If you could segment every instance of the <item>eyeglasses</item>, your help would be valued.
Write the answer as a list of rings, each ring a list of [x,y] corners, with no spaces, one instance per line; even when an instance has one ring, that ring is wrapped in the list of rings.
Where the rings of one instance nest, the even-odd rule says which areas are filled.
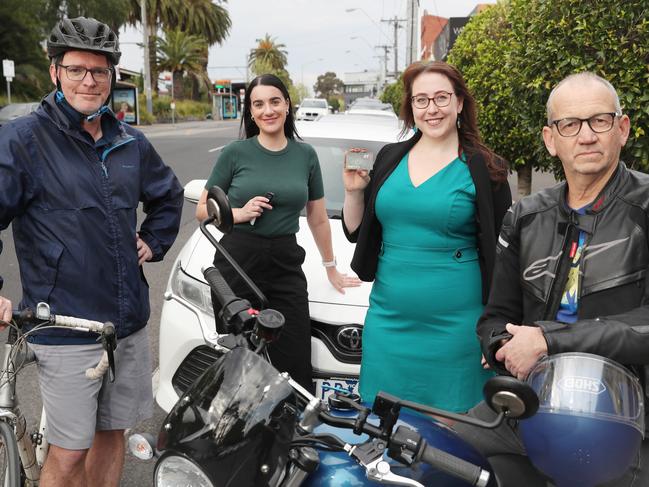
[[[67,78],[72,81],[79,81],[83,80],[88,72],[90,72],[92,77],[96,83],[104,83],[110,81],[113,69],[108,67],[102,68],[98,67],[89,69],[82,66],[74,65],[65,65],[59,64],[57,65],[65,70]]]
[[[429,107],[430,101],[433,101],[434,105],[440,108],[448,106],[450,103],[453,93],[451,92],[440,91],[432,97],[428,97],[425,95],[416,95],[411,97],[411,101],[414,107],[420,109],[425,109]]]
[[[611,112],[609,113],[602,113],[596,114],[588,118],[583,119],[572,117],[552,121],[549,125],[555,125],[560,135],[564,137],[573,137],[578,135],[585,121],[594,133],[603,133],[611,130],[613,126],[616,117],[621,115],[615,112]]]

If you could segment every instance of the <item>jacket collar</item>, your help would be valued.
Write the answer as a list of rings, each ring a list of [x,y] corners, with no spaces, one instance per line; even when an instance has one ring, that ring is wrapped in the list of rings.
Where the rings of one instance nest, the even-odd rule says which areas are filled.
[[[586,214],[596,214],[601,212],[612,202],[622,186],[628,179],[629,175],[628,170],[624,162],[620,160],[615,171],[597,197],[593,201],[586,211]],[[567,202],[568,185],[565,180],[561,186],[561,202]],[[571,212],[565,203],[562,206],[566,212]]]
[[[596,225],[597,215],[610,205],[617,195],[620,189],[627,182],[629,175],[628,170],[624,162],[619,161],[618,166],[613,174],[600,193],[582,215],[574,210],[568,207],[567,200],[568,185],[565,181],[559,186],[560,192],[559,208],[562,213],[571,224],[588,233],[592,234]]]
[[[86,136],[81,124],[83,117],[67,103],[65,99],[57,101],[57,92],[55,89],[42,100],[41,105],[37,111],[37,115],[48,119],[56,125],[61,130],[76,138],[86,141]],[[126,135],[126,133],[121,124],[110,109],[101,115],[102,132],[104,133],[103,138],[111,144],[116,140]]]

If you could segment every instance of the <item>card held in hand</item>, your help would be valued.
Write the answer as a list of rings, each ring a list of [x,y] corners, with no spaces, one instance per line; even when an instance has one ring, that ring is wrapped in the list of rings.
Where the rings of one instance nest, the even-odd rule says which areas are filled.
[[[373,168],[374,160],[374,154],[366,149],[360,148],[354,148],[347,151],[345,155],[345,170],[365,170],[369,171]]]

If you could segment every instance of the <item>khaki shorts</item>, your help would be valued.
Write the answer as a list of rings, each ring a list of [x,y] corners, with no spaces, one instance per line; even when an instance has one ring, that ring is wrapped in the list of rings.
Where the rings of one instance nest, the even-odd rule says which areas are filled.
[[[100,380],[91,380],[85,377],[85,370],[96,365],[99,361],[103,351],[100,344],[76,345],[49,345],[29,344],[36,355],[42,399],[47,419],[47,439],[49,443],[69,450],[83,450],[91,448],[96,431],[121,430],[134,427],[139,422],[152,416],[153,404],[151,366],[148,333],[146,327],[119,341],[115,352],[116,372],[115,383],[109,382],[109,372]]]

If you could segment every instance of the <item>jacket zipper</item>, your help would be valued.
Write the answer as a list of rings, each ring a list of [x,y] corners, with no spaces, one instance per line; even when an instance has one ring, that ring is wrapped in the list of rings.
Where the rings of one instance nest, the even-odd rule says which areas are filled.
[[[562,295],[565,289],[566,280],[570,269],[569,263],[575,255],[569,250],[574,246],[579,244],[579,228],[574,224],[571,213],[571,218],[567,228],[557,272],[551,286],[550,290],[549,299],[545,308],[544,317],[545,320],[555,320],[556,316],[561,300]]]

